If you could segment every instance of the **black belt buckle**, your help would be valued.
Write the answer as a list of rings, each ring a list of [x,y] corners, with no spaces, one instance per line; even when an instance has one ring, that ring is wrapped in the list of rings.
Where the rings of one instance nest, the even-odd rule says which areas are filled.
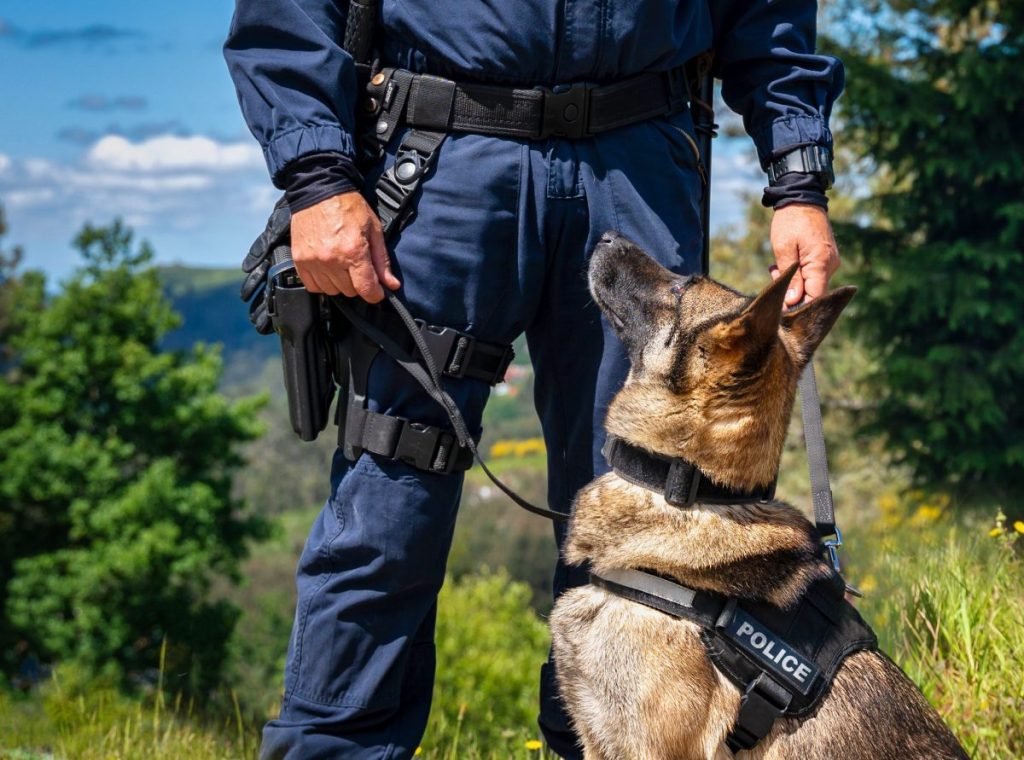
[[[421,470],[447,474],[451,472],[456,464],[458,444],[454,435],[446,431],[427,425],[406,421],[402,428],[396,448],[395,457]]]
[[[462,374],[452,370],[451,366],[452,350],[457,340],[461,337],[460,333],[452,328],[428,325],[422,320],[415,320],[420,327],[420,332],[437,368],[441,373],[460,378]]]
[[[590,103],[593,86],[585,83],[577,83],[567,86],[558,86],[554,89],[541,88],[544,95],[542,113],[542,122],[538,138],[542,139],[552,136],[574,139],[580,139],[591,135],[589,130],[590,114]]]

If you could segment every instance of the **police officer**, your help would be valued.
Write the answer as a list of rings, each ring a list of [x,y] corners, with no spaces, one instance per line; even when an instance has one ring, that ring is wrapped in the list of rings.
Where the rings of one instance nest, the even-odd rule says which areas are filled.
[[[414,220],[386,246],[378,219],[364,198],[394,154],[398,131],[383,160],[364,177],[355,169],[355,110],[359,101],[353,59],[340,47],[348,3],[342,0],[238,0],[225,52],[245,118],[262,146],[274,183],[285,190],[292,212],[292,250],[297,271],[310,291],[381,301],[385,289],[397,290],[415,316],[496,343],[509,343],[525,331],[536,375],[536,403],[548,449],[549,505],[567,512],[575,491],[607,468],[601,455],[603,411],[629,368],[621,346],[603,323],[586,290],[587,256],[603,232],[617,229],[680,274],[700,268],[702,182],[690,112],[680,107],[574,139],[453,132],[442,144],[434,171],[422,185]],[[840,62],[814,53],[815,0],[524,0],[480,1],[383,0],[376,48],[382,64],[470,84],[528,88],[584,83],[603,87],[669,71],[712,47],[725,101],[740,114],[771,180],[763,201],[776,208],[770,236],[779,268],[800,261],[786,305],[821,295],[838,264],[825,198],[831,142],[827,119],[844,80]],[[443,579],[462,483],[461,475],[424,472],[405,463],[365,454],[353,463],[337,453],[331,473],[331,495],[312,528],[297,570],[298,602],[288,656],[281,713],[264,728],[263,758],[411,758],[427,723],[433,679],[436,598]],[[379,356],[369,372],[370,409],[444,427],[446,414],[387,356]],[[551,748],[565,758],[581,756],[556,694],[551,664],[542,667],[540,726]],[[478,429],[490,386],[476,379],[445,382],[470,425]],[[558,564],[553,593],[585,580],[577,571]]]

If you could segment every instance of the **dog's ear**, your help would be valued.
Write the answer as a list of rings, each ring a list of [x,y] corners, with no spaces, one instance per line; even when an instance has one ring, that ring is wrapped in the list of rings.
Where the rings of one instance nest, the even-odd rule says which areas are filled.
[[[779,278],[769,285],[734,318],[725,323],[717,330],[714,338],[719,344],[732,350],[742,349],[746,353],[760,351],[769,345],[777,336],[781,318],[785,294],[798,265],[793,263]]]
[[[794,337],[798,354],[798,364],[802,367],[807,363],[823,339],[834,325],[839,315],[848,304],[856,292],[856,287],[846,285],[782,315],[782,326]]]

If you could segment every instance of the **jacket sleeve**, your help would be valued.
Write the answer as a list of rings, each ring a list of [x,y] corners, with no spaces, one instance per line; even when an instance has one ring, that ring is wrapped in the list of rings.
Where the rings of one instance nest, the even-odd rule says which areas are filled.
[[[834,57],[815,54],[817,3],[813,0],[715,0],[711,3],[715,37],[715,72],[722,80],[722,95],[728,106],[743,117],[745,129],[754,141],[763,168],[771,158],[803,145],[812,144],[832,146],[832,137],[828,125],[833,103],[842,91],[844,80],[843,64]]]
[[[285,167],[296,159],[309,154],[331,152],[354,158],[354,112],[357,89],[354,61],[341,47],[347,2],[343,0],[237,0],[230,31],[224,46],[224,53],[246,122],[261,146],[272,178],[279,187],[284,187]]]

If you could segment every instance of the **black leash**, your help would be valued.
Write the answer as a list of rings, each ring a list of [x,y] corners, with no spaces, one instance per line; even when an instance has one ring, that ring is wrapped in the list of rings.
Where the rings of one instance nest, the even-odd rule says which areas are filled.
[[[842,544],[842,536],[835,519],[833,497],[827,460],[821,409],[821,403],[812,361],[810,361],[803,371],[798,382],[812,498],[815,522],[824,545],[828,550],[831,562],[836,572],[840,572],[838,549]]]
[[[532,513],[557,522],[569,521],[569,514],[537,506],[521,497],[493,474],[480,454],[477,445],[456,403],[442,386],[440,374],[415,320],[396,294],[388,292],[387,299],[407,328],[419,353],[420,361],[378,327],[368,320],[344,298],[330,298],[330,302],[349,322],[386,353],[417,381],[430,397],[445,410],[460,446],[468,448],[487,476],[504,494],[520,507]]]

